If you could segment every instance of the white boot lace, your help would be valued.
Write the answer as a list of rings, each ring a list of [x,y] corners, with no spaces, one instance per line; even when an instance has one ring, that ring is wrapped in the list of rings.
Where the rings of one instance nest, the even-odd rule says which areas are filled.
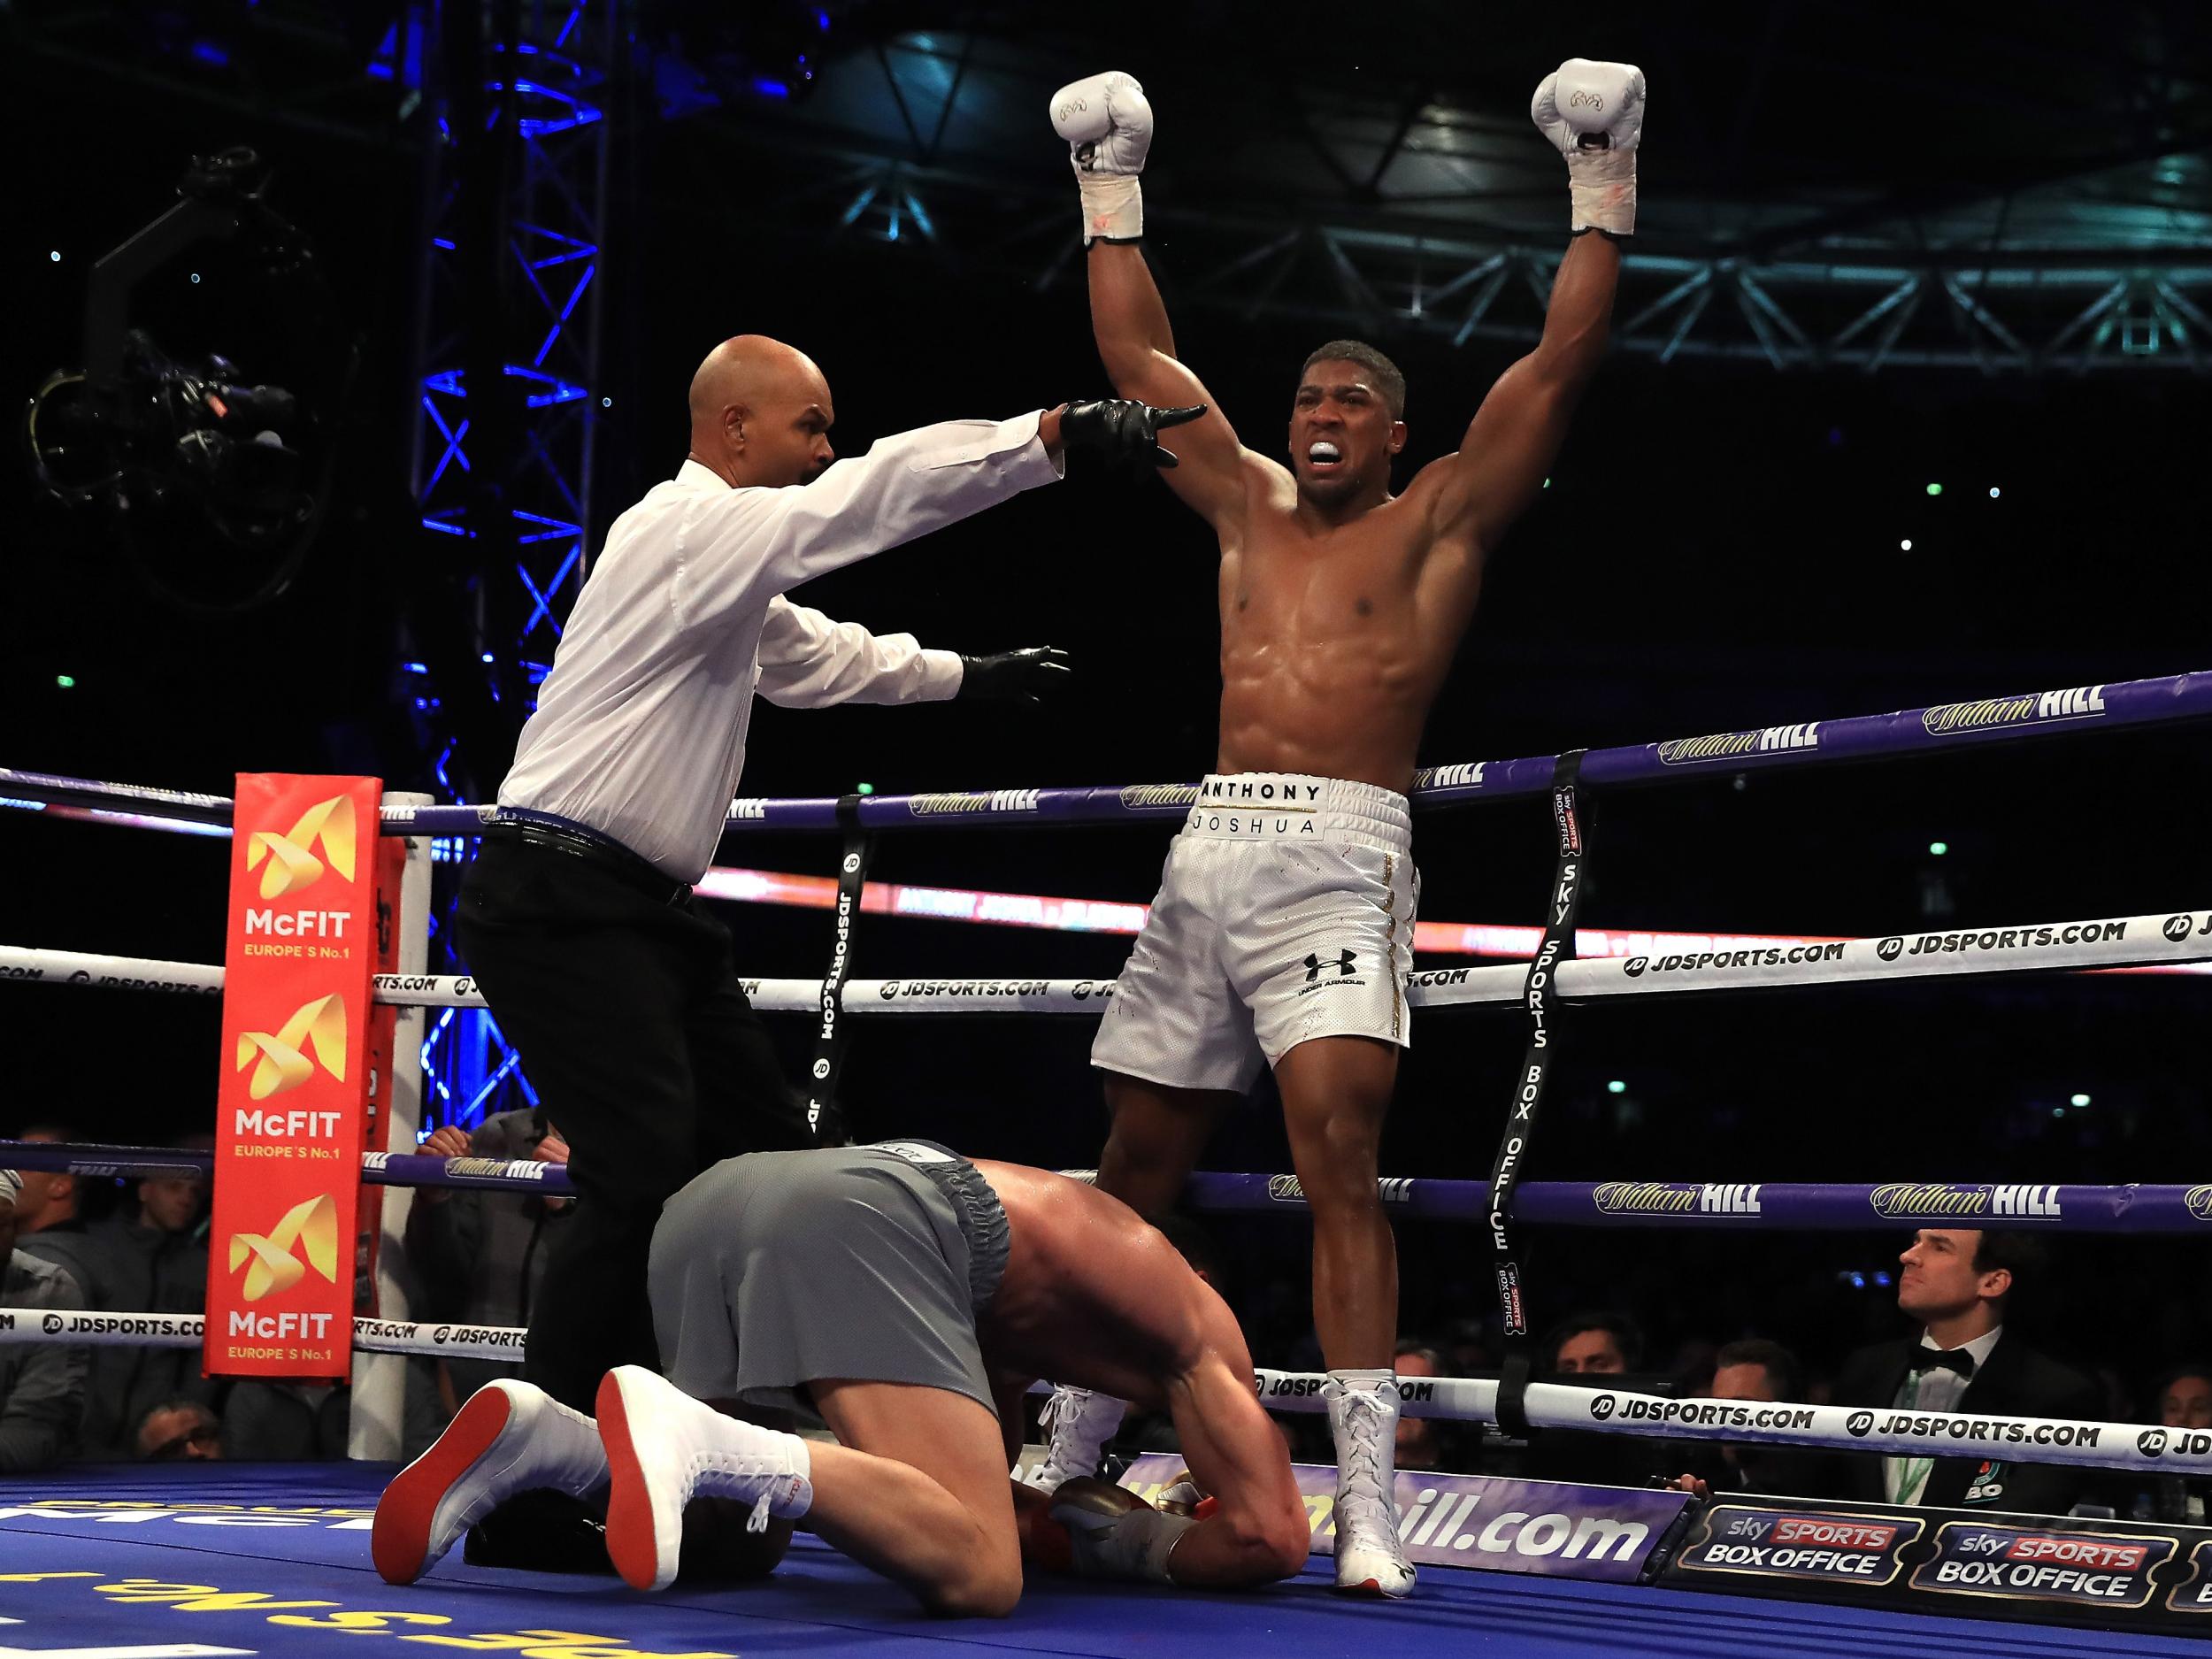
[[[1343,1396],[1343,1414],[1339,1430],[1341,1482],[1347,1487],[1357,1486],[1362,1496],[1381,1496],[1380,1444],[1386,1413],[1377,1397],[1364,1391],[1349,1390]]]
[[[783,1457],[721,1452],[699,1452],[693,1456],[687,1472],[690,1491],[706,1495],[732,1497],[741,1502],[754,1495],[745,1530],[755,1533],[766,1530],[775,1500],[796,1474]]]
[[[1104,1440],[1111,1433],[1100,1434],[1091,1409],[1094,1391],[1060,1385],[1054,1389],[1041,1414],[1041,1425],[1049,1435],[1048,1455],[1032,1477],[1033,1484],[1051,1488],[1071,1479],[1095,1472]]]

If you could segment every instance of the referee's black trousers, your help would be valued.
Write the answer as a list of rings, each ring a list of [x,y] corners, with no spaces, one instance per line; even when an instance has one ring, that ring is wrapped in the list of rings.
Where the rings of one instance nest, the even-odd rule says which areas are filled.
[[[711,1164],[742,1152],[810,1145],[803,1101],[785,1081],[770,1037],[745,996],[733,963],[731,934],[688,894],[664,902],[586,858],[495,833],[488,834],[462,887],[456,926],[462,956],[571,1153],[570,1174],[580,1198],[572,1219],[558,1230],[532,1314],[523,1375],[565,1404],[589,1413],[601,1376],[618,1363],[657,1364],[647,1288],[648,1249],[664,1201]]]

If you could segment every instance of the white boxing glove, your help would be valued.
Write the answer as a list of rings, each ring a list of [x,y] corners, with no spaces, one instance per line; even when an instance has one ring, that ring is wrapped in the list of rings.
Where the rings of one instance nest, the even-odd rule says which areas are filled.
[[[1636,200],[1635,152],[1640,140],[1647,99],[1644,73],[1631,65],[1571,58],[1540,84],[1532,103],[1532,119],[1569,160],[1573,232],[1594,228],[1619,237],[1632,234]]]
[[[1071,144],[1071,157],[1082,196],[1085,241],[1131,242],[1142,234],[1142,202],[1139,180],[1153,135],[1153,113],[1138,81],[1121,71],[1095,74],[1062,88],[1050,100],[1054,129]]]

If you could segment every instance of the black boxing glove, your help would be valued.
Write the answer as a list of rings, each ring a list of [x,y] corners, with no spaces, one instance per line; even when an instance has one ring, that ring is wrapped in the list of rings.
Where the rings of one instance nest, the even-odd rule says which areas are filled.
[[[962,656],[963,676],[956,698],[1014,700],[1036,703],[1062,687],[1071,676],[1068,653],[1056,648],[1026,648],[992,655]]]
[[[1067,451],[1094,453],[1110,464],[1169,468],[1178,465],[1177,458],[1156,441],[1160,431],[1193,420],[1206,412],[1207,405],[1160,409],[1133,400],[1108,399],[1069,403],[1060,416],[1060,439]]]

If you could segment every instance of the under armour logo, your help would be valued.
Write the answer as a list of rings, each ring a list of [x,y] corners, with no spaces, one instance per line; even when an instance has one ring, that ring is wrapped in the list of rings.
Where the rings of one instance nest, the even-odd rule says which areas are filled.
[[[1341,977],[1351,975],[1355,971],[1356,953],[1349,949],[1343,949],[1335,960],[1325,962],[1317,954],[1310,954],[1303,960],[1307,970],[1306,979],[1309,983],[1316,981],[1325,966],[1334,966]]]

